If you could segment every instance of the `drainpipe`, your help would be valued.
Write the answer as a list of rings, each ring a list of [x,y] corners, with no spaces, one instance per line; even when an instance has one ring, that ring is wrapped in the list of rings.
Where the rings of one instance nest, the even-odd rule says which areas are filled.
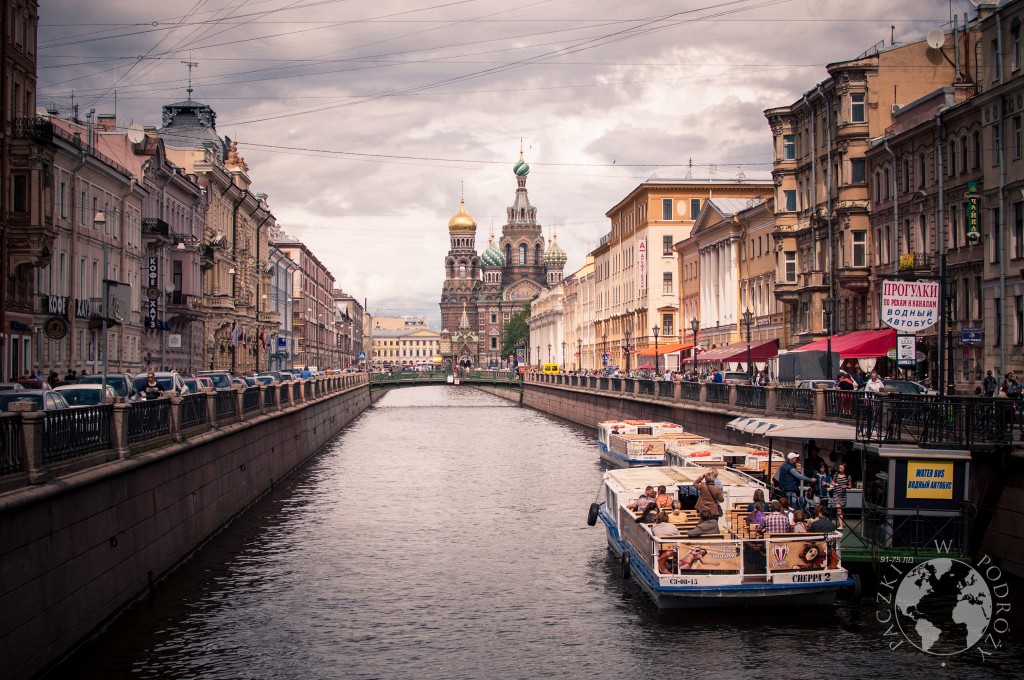
[[[76,260],[76,249],[78,230],[78,221],[76,214],[84,209],[85,205],[77,205],[75,185],[75,180],[87,161],[87,153],[85,147],[81,143],[80,134],[75,137],[79,143],[80,161],[71,171],[71,209],[69,213],[71,225],[71,236],[69,240],[69,271],[75,272],[69,276],[68,297],[69,305],[73,305],[74,296],[77,291],[76,284],[80,274]],[[74,358],[76,316],[72,308],[68,312],[69,330],[69,345],[68,370],[71,371]]]
[[[832,331],[836,312],[836,306],[834,279],[834,242],[832,206],[832,181],[831,146],[832,142],[831,133],[832,126],[831,115],[831,110],[819,84],[816,89],[822,99],[826,115],[826,140],[827,164],[825,169],[826,187],[827,231],[828,253],[827,263],[829,282],[829,297],[831,301],[831,310],[828,316],[828,327],[826,331],[829,338],[833,335]],[[828,360],[831,364],[831,354]]]
[[[941,110],[935,114],[935,136],[937,179],[938,188],[937,201],[936,227],[939,257],[939,265],[940,305],[945,305],[948,293],[947,286],[945,228],[944,199],[943,146],[942,135]],[[954,376],[952,358],[952,348],[947,346],[946,339],[947,328],[951,322],[946,313],[951,307],[941,307],[937,342],[938,394],[942,397],[946,392],[946,385],[953,386]],[[948,353],[948,366],[944,367],[944,353]]]

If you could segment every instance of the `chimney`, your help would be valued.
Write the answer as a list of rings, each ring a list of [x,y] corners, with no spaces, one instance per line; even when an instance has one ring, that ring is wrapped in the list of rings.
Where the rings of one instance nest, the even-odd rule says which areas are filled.
[[[102,132],[112,132],[116,130],[116,114],[98,114],[97,117],[96,130]]]

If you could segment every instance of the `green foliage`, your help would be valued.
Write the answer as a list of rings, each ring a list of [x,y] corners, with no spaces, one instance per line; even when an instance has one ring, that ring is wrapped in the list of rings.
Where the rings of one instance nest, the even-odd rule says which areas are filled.
[[[528,322],[531,312],[531,305],[529,301],[524,304],[522,309],[512,314],[511,319],[502,327],[502,356],[505,360],[510,355],[515,354],[517,348],[521,343],[524,348],[529,344],[529,329]]]

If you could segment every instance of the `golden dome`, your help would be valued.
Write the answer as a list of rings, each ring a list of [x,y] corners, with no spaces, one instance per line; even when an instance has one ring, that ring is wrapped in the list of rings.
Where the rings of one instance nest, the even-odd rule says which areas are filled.
[[[459,233],[475,233],[477,224],[473,217],[466,211],[464,200],[462,200],[460,206],[459,212],[452,217],[449,221],[448,226],[450,232]]]

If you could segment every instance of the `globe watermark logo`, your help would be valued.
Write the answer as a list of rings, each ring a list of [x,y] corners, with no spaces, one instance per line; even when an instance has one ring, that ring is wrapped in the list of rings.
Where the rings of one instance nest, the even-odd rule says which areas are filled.
[[[999,567],[992,563],[990,556],[982,554],[974,564],[955,557],[940,557],[917,564],[897,558],[890,558],[881,573],[876,601],[880,606],[875,617],[885,628],[884,636],[891,651],[908,644],[923,652],[939,656],[952,656],[970,652],[979,654],[982,661],[1002,649],[1003,637],[1011,630],[1006,615],[1010,611],[1009,588]]]

